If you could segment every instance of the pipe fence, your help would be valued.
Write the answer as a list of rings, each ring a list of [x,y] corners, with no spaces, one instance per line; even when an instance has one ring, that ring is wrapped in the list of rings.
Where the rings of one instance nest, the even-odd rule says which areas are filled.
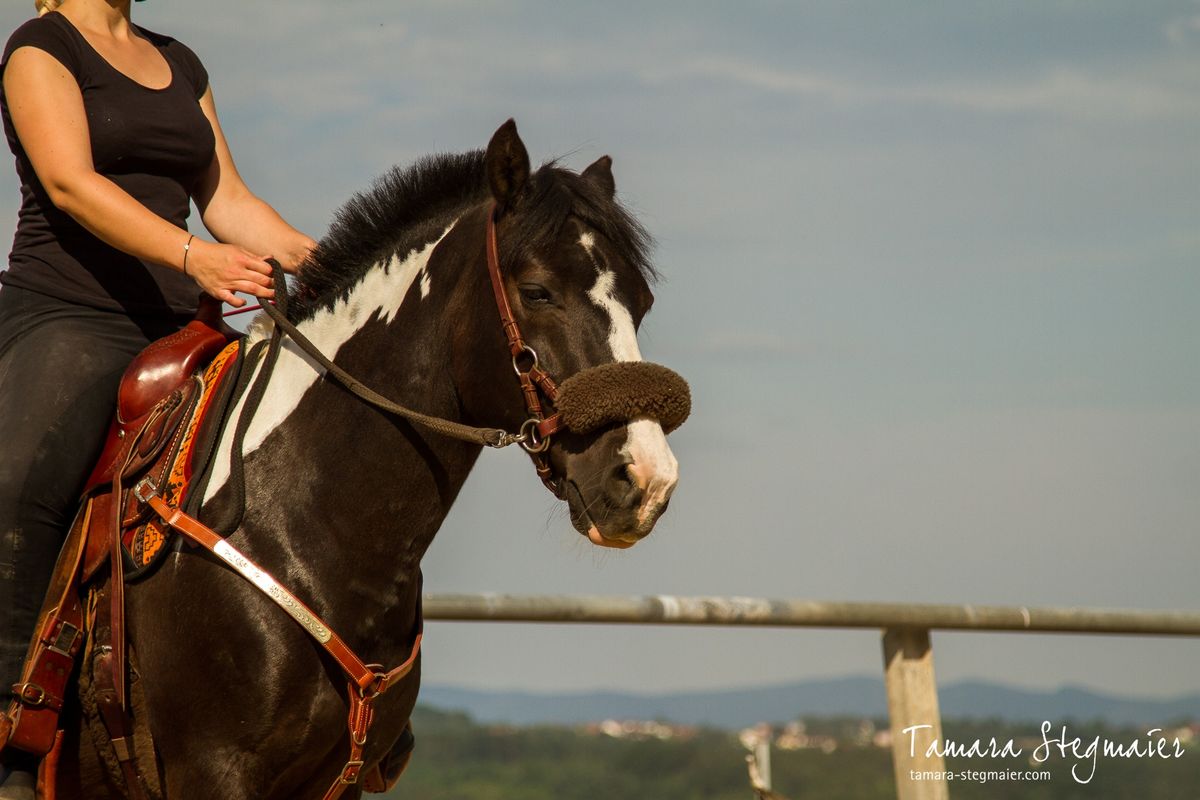
[[[898,800],[948,800],[949,792],[946,780],[911,780],[913,772],[945,774],[945,763],[940,755],[925,756],[931,742],[943,741],[930,635],[931,630],[1142,636],[1200,636],[1200,613],[1187,611],[1150,611],[1107,609],[801,601],[738,597],[522,595],[509,594],[430,594],[423,597],[426,620],[491,622],[749,626],[866,629],[881,630],[890,729]]]

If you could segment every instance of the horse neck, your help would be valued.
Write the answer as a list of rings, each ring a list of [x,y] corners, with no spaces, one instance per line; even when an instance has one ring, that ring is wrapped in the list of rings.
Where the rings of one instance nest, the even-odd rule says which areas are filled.
[[[294,342],[287,339],[245,439],[246,515],[240,538],[251,551],[282,565],[307,565],[301,578],[315,598],[352,583],[367,605],[386,608],[412,592],[419,563],[480,452],[480,447],[445,438],[373,408],[332,382],[319,380],[319,373]],[[368,271],[348,296],[299,324],[301,331],[343,369],[399,403],[442,418],[459,418],[457,393],[448,373],[452,344],[467,319],[481,315],[463,306],[485,295],[458,273],[475,268],[470,238],[447,228],[438,240]],[[270,330],[257,324],[246,342],[250,346]],[[220,486],[208,493],[221,500]]]

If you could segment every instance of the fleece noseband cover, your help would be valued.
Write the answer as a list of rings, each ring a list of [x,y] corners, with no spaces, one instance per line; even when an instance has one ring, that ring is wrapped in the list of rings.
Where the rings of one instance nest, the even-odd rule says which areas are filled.
[[[588,368],[562,382],[556,401],[556,408],[566,426],[573,432],[585,434],[609,424],[626,423],[641,416],[658,420],[667,434],[679,427],[688,418],[691,408],[690,389],[686,381],[671,369],[661,365],[641,361],[611,363]]]

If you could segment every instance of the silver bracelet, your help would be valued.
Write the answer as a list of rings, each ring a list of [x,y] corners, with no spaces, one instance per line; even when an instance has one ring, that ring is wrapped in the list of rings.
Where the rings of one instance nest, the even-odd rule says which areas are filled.
[[[183,247],[184,252],[183,265],[182,271],[184,275],[187,275],[187,266],[188,258],[192,241],[195,239],[195,234],[190,235],[188,240]]]

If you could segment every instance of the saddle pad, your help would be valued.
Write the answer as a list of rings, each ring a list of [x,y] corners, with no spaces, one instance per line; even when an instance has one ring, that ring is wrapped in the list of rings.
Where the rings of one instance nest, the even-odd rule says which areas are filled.
[[[174,452],[165,483],[160,489],[162,497],[172,506],[179,507],[186,499],[193,477],[203,471],[204,463],[197,463],[197,455],[203,461],[209,454],[198,452],[199,434],[209,422],[218,421],[209,417],[224,412],[214,400],[222,393],[218,391],[226,380],[236,376],[240,340],[235,340],[225,347],[206,368],[202,377],[203,387],[193,412],[184,422],[185,427],[179,445]],[[132,579],[149,569],[164,551],[169,537],[169,529],[155,516],[144,523],[123,531],[122,540],[128,559],[126,564],[131,567],[126,577]]]

